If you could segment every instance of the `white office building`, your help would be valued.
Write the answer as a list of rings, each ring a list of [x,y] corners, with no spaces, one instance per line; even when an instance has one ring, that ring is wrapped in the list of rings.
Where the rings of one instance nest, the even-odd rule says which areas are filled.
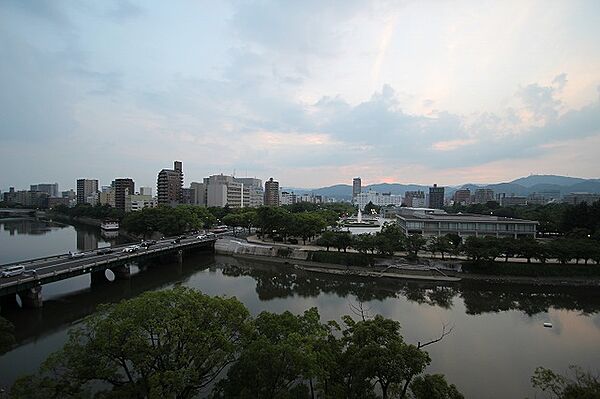
[[[402,203],[402,197],[398,195],[393,195],[390,193],[380,193],[372,191],[362,192],[357,194],[353,200],[353,204],[358,206],[360,210],[364,210],[365,206],[370,203],[377,206],[386,206],[390,205],[395,206],[400,206]]]

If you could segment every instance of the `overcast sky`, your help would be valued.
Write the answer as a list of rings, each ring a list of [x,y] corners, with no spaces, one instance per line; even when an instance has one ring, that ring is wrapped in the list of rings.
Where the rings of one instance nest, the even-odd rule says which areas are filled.
[[[157,171],[182,160],[186,184],[220,172],[264,179],[272,176],[284,186],[313,187],[350,182],[352,177],[361,175],[364,184],[381,182],[457,184],[505,181],[529,174],[557,174],[600,178],[600,1],[331,1],[59,1],[2,0],[0,10],[0,188],[28,188],[28,184],[57,181],[63,190],[74,186],[77,177],[98,178],[103,186],[116,177],[132,177],[138,186],[155,186]]]

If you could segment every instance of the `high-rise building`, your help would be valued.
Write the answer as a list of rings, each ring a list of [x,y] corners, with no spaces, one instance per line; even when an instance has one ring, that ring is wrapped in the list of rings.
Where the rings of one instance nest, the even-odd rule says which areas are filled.
[[[272,179],[274,178],[270,178],[265,184],[264,203],[267,206],[280,206],[279,195],[279,182]]]
[[[94,205],[97,201],[98,187],[98,180],[94,179],[77,179],[77,204],[84,204],[86,203]],[[94,201],[94,196],[96,198]]]
[[[445,190],[444,187],[439,187],[435,184],[429,188],[429,207],[436,209],[442,209],[444,205],[444,194]]]
[[[362,189],[361,182],[361,178],[359,177],[353,179],[352,198],[354,199],[357,195],[361,193]]]
[[[466,189],[460,189],[455,192],[453,196],[453,199],[455,204],[466,205],[470,203],[471,201],[471,195],[470,191],[467,187]]]
[[[139,195],[152,196],[152,188],[150,187],[140,187]]]
[[[249,198],[249,202],[246,202],[245,207],[259,207],[263,205],[264,201],[264,193],[261,179],[253,178],[234,178],[235,181],[243,184],[245,190],[247,187]]]
[[[403,204],[408,207],[422,208],[426,206],[426,202],[425,193],[422,191],[406,191],[405,194]]]
[[[261,180],[253,178],[238,178],[231,176],[221,174],[219,175],[213,175],[203,179],[203,183],[195,182],[190,183],[190,189],[194,189],[193,203],[201,206],[214,207],[223,207],[226,205],[233,208],[252,207],[257,207],[263,205],[263,192]]]
[[[125,211],[126,207],[126,196],[135,194],[135,185],[134,181],[130,178],[119,178],[114,180],[112,185],[114,190],[115,208],[120,210]]]
[[[33,191],[45,193],[49,195],[50,197],[54,198],[59,197],[59,194],[58,183],[44,183],[42,184],[30,185],[30,191]]]
[[[157,182],[157,197],[158,205],[166,205],[173,206],[182,203],[183,174],[182,169],[182,163],[179,161],[174,161],[174,169],[164,169],[159,172]]]

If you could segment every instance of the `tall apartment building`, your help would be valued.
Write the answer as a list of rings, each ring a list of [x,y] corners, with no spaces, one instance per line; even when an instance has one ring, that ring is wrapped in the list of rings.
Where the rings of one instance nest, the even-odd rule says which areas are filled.
[[[174,169],[163,169],[159,172],[157,182],[157,199],[158,205],[166,205],[173,206],[182,203],[183,174],[182,169],[182,162],[178,161],[174,161]]]
[[[361,193],[362,189],[361,180],[361,178],[359,177],[353,179],[352,194],[352,198],[354,199],[357,195]]]
[[[151,198],[152,194],[152,188],[150,187],[140,187],[139,192],[140,195],[150,196]]]
[[[145,208],[151,208],[156,207],[156,202],[150,195],[134,194],[130,194],[125,197],[125,212],[133,212],[138,211]]]
[[[261,179],[252,178],[234,178],[235,181],[243,184],[245,189],[247,187],[249,194],[249,203],[244,206],[255,207],[261,207],[264,203],[264,192]]]
[[[422,208],[426,207],[426,197],[424,191],[406,191],[405,194],[403,204],[408,207]]]
[[[135,185],[134,181],[130,178],[118,178],[113,181],[112,186],[114,190],[115,208],[120,210],[125,211],[126,207],[126,196],[135,194]]]
[[[203,179],[203,183],[195,182],[190,183],[190,189],[194,190],[194,203],[201,206],[212,207],[223,207],[226,205],[233,208],[256,207],[263,205],[263,193],[261,180],[253,178],[238,178],[231,176],[221,174],[219,175],[213,175]]]
[[[48,194],[50,197],[55,198],[59,197],[59,192],[58,183],[44,183],[42,184],[30,185],[30,191],[40,192]]]
[[[273,180],[275,179],[271,178],[265,183],[264,204],[267,206],[280,206],[279,195],[279,182]]]
[[[460,189],[455,192],[453,196],[454,203],[457,204],[466,205],[470,203],[471,201],[471,194],[469,189],[468,188],[466,189]]]
[[[98,188],[98,179],[77,179],[77,204],[83,204],[87,203],[93,205],[97,204]]]
[[[444,187],[439,187],[435,184],[429,188],[429,207],[436,209],[442,209],[444,205],[444,194],[445,190]]]
[[[492,189],[484,188],[479,188],[481,189],[476,189],[474,194],[473,203],[478,204],[484,204],[490,201],[494,201],[495,195],[494,196],[494,191]]]
[[[293,192],[282,191],[280,197],[280,204],[283,205],[291,205],[296,203],[297,201],[297,195]]]

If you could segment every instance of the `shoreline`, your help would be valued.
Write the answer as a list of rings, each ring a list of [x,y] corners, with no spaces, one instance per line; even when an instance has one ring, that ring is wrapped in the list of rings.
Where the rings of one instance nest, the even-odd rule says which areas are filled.
[[[506,283],[527,285],[600,287],[600,279],[580,277],[536,277],[475,274],[471,273],[444,271],[446,276],[431,273],[431,269],[422,271],[413,269],[395,269],[401,272],[384,272],[381,266],[377,267],[347,266],[337,264],[316,262],[303,259],[248,254],[231,252],[221,253],[217,250],[217,254],[230,256],[237,258],[261,261],[272,263],[283,264],[309,272],[358,277],[428,281],[444,283],[454,283],[474,281],[502,284]]]

